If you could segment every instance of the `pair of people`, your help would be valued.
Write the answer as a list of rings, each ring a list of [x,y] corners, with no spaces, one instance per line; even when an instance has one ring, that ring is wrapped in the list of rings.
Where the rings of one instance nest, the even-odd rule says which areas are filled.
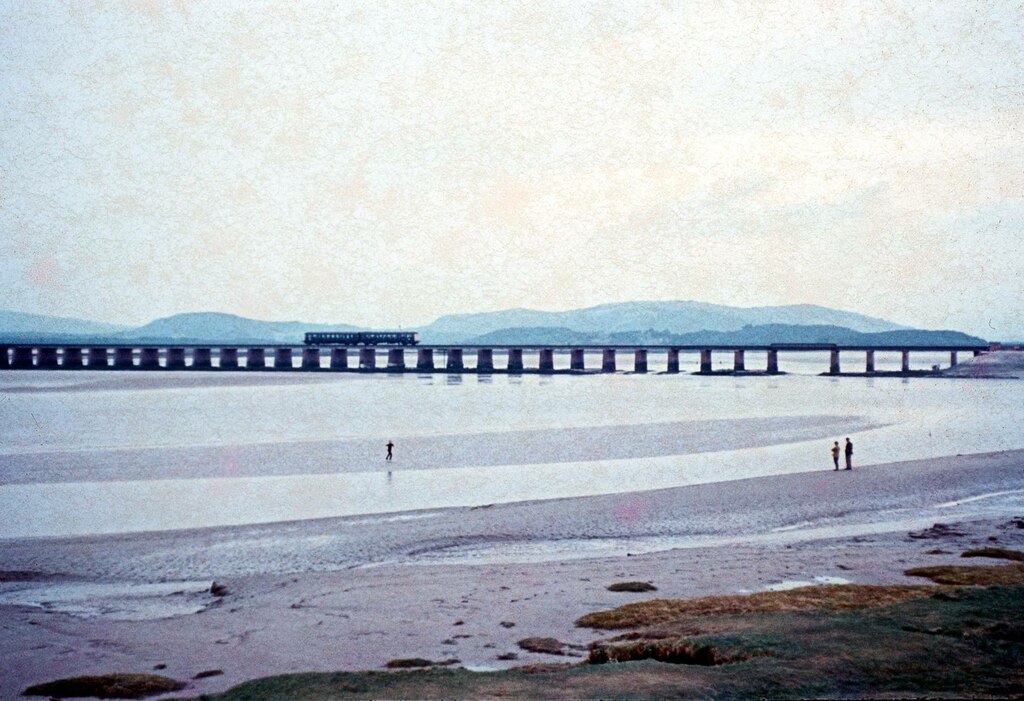
[[[847,437],[844,451],[845,457],[846,470],[852,470],[853,444],[849,437]],[[831,451],[834,463],[834,470],[839,471],[839,458],[841,450],[838,441],[835,441],[831,449]]]

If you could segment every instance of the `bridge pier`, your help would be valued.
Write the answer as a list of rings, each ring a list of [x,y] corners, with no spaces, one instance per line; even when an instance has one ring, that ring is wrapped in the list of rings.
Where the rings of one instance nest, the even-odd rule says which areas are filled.
[[[910,364],[909,360],[910,354],[909,350],[902,350],[902,359],[901,368],[903,373],[910,373]]]
[[[33,347],[15,347],[13,351],[13,356],[11,366],[15,369],[30,369],[34,367],[33,352]]]
[[[734,350],[734,372],[745,372],[745,350]]]
[[[359,350],[359,370],[369,371],[376,369],[376,349],[372,347],[364,347]]]
[[[540,349],[538,356],[538,368],[540,373],[554,373],[553,353],[553,349]]]
[[[982,351],[978,350],[974,350],[973,352],[973,356],[976,357],[980,356],[982,353]]]
[[[274,367],[275,370],[289,370],[293,369],[292,354],[292,348],[275,348]]]
[[[493,372],[494,368],[493,359],[493,349],[486,348],[488,349],[477,349],[477,363],[476,368],[478,372],[483,372],[488,373]]]
[[[65,347],[64,350],[62,364],[62,368],[75,369],[80,369],[84,367],[82,349],[78,347]]]
[[[459,348],[450,348],[448,352],[446,367],[447,371],[458,371],[460,372],[464,370],[463,349]]]
[[[239,368],[238,359],[238,352],[237,348],[226,347],[220,349],[218,367],[222,370],[236,370]]]
[[[0,369],[6,369],[10,368],[10,361],[8,353],[8,347],[4,346],[0,346]]]
[[[607,373],[612,373],[616,372],[616,353],[615,349],[604,349],[602,355],[602,372]]]
[[[183,370],[186,368],[185,359],[185,348],[176,347],[174,348],[168,348],[166,358],[166,369]]]
[[[417,352],[417,370],[431,372],[435,370],[434,361],[433,349],[425,348],[420,348]]]
[[[865,353],[865,371],[867,374],[871,374],[875,373],[875,351],[871,350],[867,350]]]
[[[145,347],[140,350],[139,368],[148,370],[159,369],[159,348]]]
[[[37,362],[39,368],[50,369],[58,369],[58,353],[56,348],[38,348],[38,358]]]
[[[348,349],[344,348],[333,348],[331,352],[330,365],[330,370],[348,370]]]
[[[679,353],[678,349],[669,349],[667,352],[666,373],[679,373]]]
[[[648,372],[647,351],[646,349],[636,349],[634,355],[634,373],[644,373]]]
[[[301,365],[303,370],[319,370],[321,367],[320,351],[319,347],[308,347],[303,349]]]
[[[713,370],[712,361],[712,351],[709,349],[704,349],[700,351],[700,367],[699,374],[711,374]]]
[[[508,356],[507,371],[511,373],[521,373],[524,369],[523,356],[523,352],[521,348],[511,348],[508,352]]]
[[[779,373],[778,364],[778,351],[770,348],[767,352],[767,363],[766,372],[771,375],[775,375]]]
[[[87,352],[88,366],[90,369],[99,368],[107,368],[108,366],[107,348],[103,347],[90,347]]]
[[[405,352],[403,348],[392,348],[388,350],[388,358],[387,371],[400,372],[405,370]]]
[[[192,368],[197,369],[208,370],[212,369],[212,354],[210,348],[194,348],[192,358]]]
[[[950,367],[956,366],[958,363],[958,355],[957,351],[950,351]]]
[[[118,347],[114,349],[114,369],[133,369],[134,367],[133,348],[129,347]]]
[[[580,348],[573,348],[570,352],[570,369],[574,371],[581,371],[585,370],[585,356],[584,349]]]
[[[248,348],[246,356],[246,369],[251,370],[266,370],[265,349],[263,348]]]
[[[832,349],[830,352],[830,365],[829,374],[837,375],[841,373],[840,357],[840,353],[838,349]]]

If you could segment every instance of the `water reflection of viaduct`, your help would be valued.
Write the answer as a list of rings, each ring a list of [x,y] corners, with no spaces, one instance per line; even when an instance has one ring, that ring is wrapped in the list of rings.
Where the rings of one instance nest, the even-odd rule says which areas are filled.
[[[956,365],[959,351],[977,355],[990,349],[986,346],[949,346],[875,347],[810,344],[663,346],[458,345],[349,347],[264,344],[235,345],[229,344],[117,345],[88,345],[12,344],[0,347],[0,369],[134,370],[255,371],[513,373],[556,373],[617,372],[620,353],[633,354],[632,372],[647,373],[651,354],[665,357],[658,372],[680,373],[680,353],[699,353],[699,374],[779,374],[779,353],[829,353],[829,374],[902,375],[931,372],[911,370],[910,352],[949,352],[949,365]],[[875,353],[900,353],[902,370],[888,372],[875,370]],[[842,372],[841,354],[864,354],[863,372]],[[764,352],[767,361],[763,368],[747,369],[746,352]],[[732,367],[714,368],[713,353],[732,355]],[[569,355],[569,369],[555,368],[555,352]],[[586,353],[601,353],[601,367],[586,367]],[[475,366],[467,367],[463,358],[467,352],[475,353]],[[495,363],[495,351],[507,358],[503,366]],[[536,364],[523,362],[527,352],[536,358]],[[378,363],[378,352],[387,353],[386,363]],[[416,364],[407,364],[408,353],[415,353]]]

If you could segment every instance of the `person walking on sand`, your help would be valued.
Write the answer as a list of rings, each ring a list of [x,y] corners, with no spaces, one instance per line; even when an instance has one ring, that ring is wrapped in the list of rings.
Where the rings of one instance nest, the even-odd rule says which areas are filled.
[[[852,442],[849,437],[847,437],[845,447],[845,456],[846,470],[852,470],[852,466],[853,446]]]
[[[839,462],[840,448],[838,442],[839,441],[835,441],[833,446],[831,449],[832,457],[835,465],[834,470],[839,471]]]
[[[387,453],[386,457],[386,461],[391,461],[393,456],[393,448],[394,444],[390,439],[386,445]]]

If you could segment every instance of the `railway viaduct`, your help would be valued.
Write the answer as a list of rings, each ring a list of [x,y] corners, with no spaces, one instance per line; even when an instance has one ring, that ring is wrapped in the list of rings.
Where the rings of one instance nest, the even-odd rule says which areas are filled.
[[[895,375],[926,374],[930,371],[910,370],[910,352],[949,352],[949,365],[957,365],[958,353],[987,353],[989,346],[950,346],[876,347],[812,344],[658,346],[462,345],[378,346],[363,347],[272,344],[220,344],[106,345],[0,344],[0,370],[52,369],[56,370],[223,371],[513,373],[617,373],[621,354],[632,355],[632,372],[648,373],[651,355],[659,358],[657,372],[680,373],[680,353],[699,353],[699,369],[695,375],[779,374],[778,354],[816,352],[829,354],[828,375]],[[875,371],[876,352],[900,353],[901,371]],[[843,372],[840,354],[863,356],[863,370]],[[766,359],[765,367],[747,368],[746,352],[764,352]],[[732,355],[732,368],[715,369],[712,362],[714,353]],[[555,354],[569,354],[569,369],[555,369]],[[601,355],[600,367],[587,367],[587,353]],[[465,362],[467,353],[476,356],[472,367]],[[495,363],[495,355],[506,357],[504,363]],[[410,353],[415,353],[415,363],[408,362]]]

